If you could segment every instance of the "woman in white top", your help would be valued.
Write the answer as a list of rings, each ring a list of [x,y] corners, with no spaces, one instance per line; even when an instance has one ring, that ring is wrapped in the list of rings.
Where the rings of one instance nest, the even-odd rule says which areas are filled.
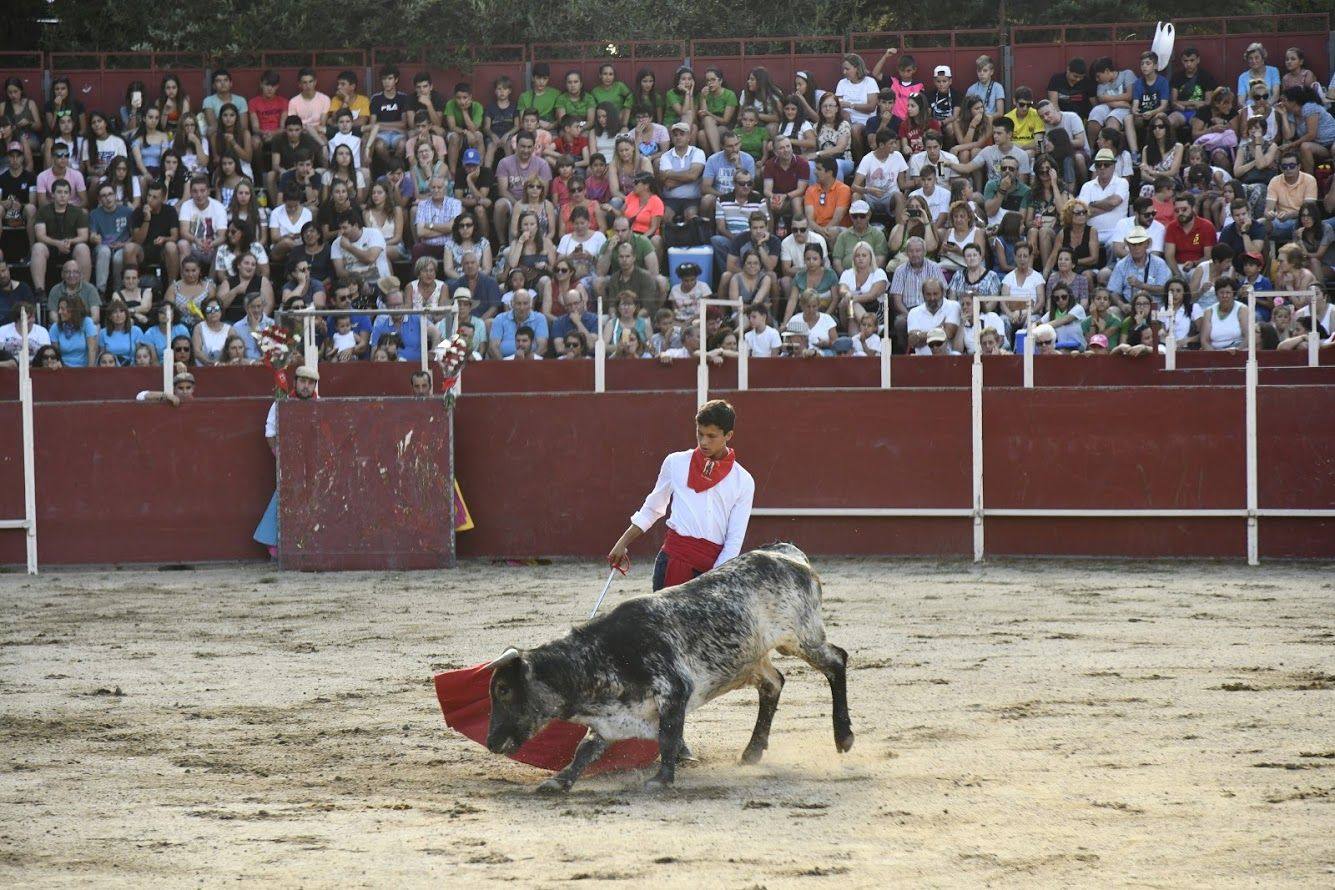
[[[840,297],[835,310],[857,322],[865,314],[870,313],[876,316],[879,322],[883,317],[884,309],[882,298],[889,288],[889,281],[884,270],[876,264],[874,250],[867,241],[860,241],[852,248],[852,265],[841,274],[839,283]]]
[[[1200,341],[1198,323],[1203,314],[1202,308],[1193,302],[1187,282],[1179,277],[1172,277],[1165,283],[1165,300],[1171,320],[1171,330],[1176,349],[1195,349]]]
[[[379,230],[386,241],[386,255],[391,263],[406,258],[407,254],[403,241],[404,216],[403,209],[398,205],[397,189],[388,189],[385,184],[378,181],[369,189],[369,203],[365,211],[367,224]]]
[[[178,123],[173,146],[189,175],[208,172],[210,165],[210,152],[208,139],[201,135],[196,118],[192,115],[182,115]]]
[[[786,98],[781,107],[781,114],[775,137],[786,136],[792,141],[796,153],[816,151],[816,133],[812,123],[804,114],[799,104],[799,96],[791,95]]]
[[[232,335],[232,328],[222,320],[223,304],[217,297],[210,296],[200,305],[205,319],[196,325],[192,334],[194,351],[197,365],[210,366],[220,363],[228,337]]]
[[[940,252],[940,263],[943,268],[962,270],[966,268],[964,257],[964,247],[969,244],[975,244],[981,252],[985,252],[985,243],[982,229],[977,226],[969,206],[964,201],[957,201],[951,204],[949,211],[950,226],[945,230]]]
[[[803,334],[807,339],[807,346],[802,352],[803,357],[810,358],[825,354],[832,354],[834,341],[838,335],[838,326],[832,316],[819,310],[820,296],[813,290],[806,290],[798,300],[802,311],[790,319],[786,326],[786,331]]]
[[[423,256],[413,265],[417,279],[409,284],[404,293],[405,300],[411,308],[434,308],[445,302],[442,297],[445,290],[445,284],[437,278],[436,260],[429,256]]]
[[[855,142],[860,148],[865,148],[865,123],[877,106],[880,86],[875,79],[868,75],[864,60],[858,54],[850,53],[843,57],[842,69],[843,77],[836,86],[834,93],[838,98],[841,110],[847,113],[849,121],[853,126],[853,134]]]
[[[1001,288],[1001,296],[1019,297],[1026,296],[1030,298],[1030,305],[1034,314],[1043,313],[1045,306],[1045,283],[1042,275],[1032,267],[1033,249],[1028,243],[1020,242],[1014,249],[1016,267],[1003,278]],[[1026,307],[1020,303],[1007,303],[1002,306],[1001,312],[1009,317],[1013,327],[1018,327],[1024,324],[1026,316]],[[992,309],[996,304],[989,305],[985,302],[985,308]]]
[[[1201,320],[1201,348],[1208,351],[1233,350],[1240,348],[1247,342],[1245,338],[1250,335],[1250,321],[1246,308],[1237,299],[1237,283],[1232,277],[1225,276],[1215,282],[1214,289],[1218,302],[1203,313]]]
[[[111,132],[107,118],[102,112],[94,111],[89,113],[89,137],[85,142],[84,149],[85,157],[81,159],[85,162],[84,172],[92,179],[102,178],[112,160],[117,157],[128,157],[128,149],[123,139]]]
[[[615,156],[617,138],[621,130],[621,112],[613,102],[603,102],[596,106],[594,112],[594,124],[587,134],[593,153],[601,153],[606,161],[610,164]]]
[[[304,226],[314,220],[311,211],[301,203],[302,191],[300,187],[292,184],[284,195],[284,203],[269,215],[269,237],[270,251],[275,262],[283,262],[291,251],[302,244],[301,232]]]

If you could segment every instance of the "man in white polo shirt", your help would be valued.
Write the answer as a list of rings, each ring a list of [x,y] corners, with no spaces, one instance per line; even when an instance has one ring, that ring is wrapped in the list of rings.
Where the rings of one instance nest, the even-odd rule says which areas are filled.
[[[1119,220],[1127,216],[1129,209],[1129,185],[1126,179],[1115,174],[1116,159],[1112,151],[1106,148],[1098,150],[1094,160],[1095,176],[1081,186],[1078,198],[1089,207],[1090,217],[1087,222],[1098,234],[1102,246],[1107,246]]]
[[[655,486],[607,556],[609,563],[623,571],[629,566],[628,547],[671,508],[666,539],[656,559],[653,577],[653,590],[679,585],[724,563],[739,554],[750,517],[755,487],[753,477],[736,461],[734,452],[728,445],[734,434],[735,411],[727,401],[711,400],[695,414],[697,449],[670,453],[663,461]]]

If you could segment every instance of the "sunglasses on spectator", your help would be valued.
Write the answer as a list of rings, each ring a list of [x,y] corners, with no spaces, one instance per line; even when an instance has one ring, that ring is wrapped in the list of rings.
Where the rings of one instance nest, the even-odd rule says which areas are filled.
[[[1086,209],[1078,208],[1072,210],[1072,216],[1087,216],[1088,212]]]
[[[1167,125],[1161,122],[1153,124],[1152,129],[1167,129]]]
[[[1299,165],[1296,163],[1287,163],[1281,164],[1281,169],[1286,170],[1290,170],[1297,169]]]
[[[62,158],[69,157],[69,152],[64,150],[53,151],[53,157]]]
[[[805,225],[797,225],[793,226],[793,232],[803,232],[808,231],[808,226],[804,224]]]
[[[1255,100],[1267,100],[1271,97],[1269,92],[1265,92],[1263,93],[1253,93],[1251,97]]]
[[[1004,173],[1014,173],[1018,172],[1018,166],[1003,166],[999,169]]]
[[[1033,106],[1033,101],[1022,101],[1024,100],[1017,102],[1017,107],[1022,108],[1028,108]]]
[[[471,220],[460,220],[460,228],[467,227],[472,227],[476,224]]]
[[[1105,161],[1095,162],[1095,168],[1102,168],[1115,166],[1113,162]]]

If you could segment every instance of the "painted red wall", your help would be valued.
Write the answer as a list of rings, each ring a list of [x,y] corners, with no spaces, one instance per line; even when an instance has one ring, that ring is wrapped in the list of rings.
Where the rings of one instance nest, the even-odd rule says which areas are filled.
[[[43,564],[152,563],[263,558],[250,535],[274,488],[274,464],[262,437],[266,398],[201,399],[178,408],[125,401],[40,404],[35,409],[40,560]],[[692,447],[693,392],[465,394],[456,412],[456,466],[478,528],[459,536],[460,556],[604,554],[641,501],[666,450]],[[1243,506],[1243,392],[1240,387],[1191,387],[988,389],[984,415],[986,504],[991,507],[1226,508]],[[730,394],[742,417],[734,445],[758,484],[757,507],[968,507],[971,498],[968,390],[919,388],[890,390],[758,391]],[[994,518],[985,523],[989,554],[1189,555],[1239,557],[1245,552],[1243,519],[1051,520]],[[1261,507],[1335,509],[1335,463],[1329,445],[1335,408],[1335,387],[1262,387],[1258,400]],[[971,552],[971,519],[791,519],[756,517],[747,541],[792,540],[814,553],[964,555]],[[1335,556],[1335,520],[1261,519],[1263,556]],[[0,403],[0,514],[10,519],[22,514],[18,405]],[[22,561],[22,534],[0,533],[0,564]],[[651,557],[661,529],[635,548],[639,559]]]

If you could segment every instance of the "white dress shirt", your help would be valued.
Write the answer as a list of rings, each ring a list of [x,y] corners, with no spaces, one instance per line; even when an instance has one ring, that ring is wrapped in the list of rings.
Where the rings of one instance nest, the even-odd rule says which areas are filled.
[[[670,453],[664,459],[654,488],[648,495],[639,511],[632,515],[631,522],[645,532],[671,508],[671,515],[665,524],[677,534],[723,544],[714,568],[739,555],[749,521],[755,490],[753,477],[737,462],[725,478],[704,492],[696,492],[686,484],[693,450]]]

